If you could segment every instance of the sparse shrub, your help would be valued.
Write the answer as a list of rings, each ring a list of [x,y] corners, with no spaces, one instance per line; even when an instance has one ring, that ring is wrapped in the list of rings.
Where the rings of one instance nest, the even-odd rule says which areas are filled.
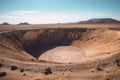
[[[16,70],[17,68],[17,66],[11,66],[11,69],[9,70]]]
[[[44,74],[45,72],[45,76],[46,75],[54,73],[52,72],[50,67],[48,68],[46,68]]]
[[[0,77],[3,77],[7,75],[7,73],[5,72],[0,72]]]

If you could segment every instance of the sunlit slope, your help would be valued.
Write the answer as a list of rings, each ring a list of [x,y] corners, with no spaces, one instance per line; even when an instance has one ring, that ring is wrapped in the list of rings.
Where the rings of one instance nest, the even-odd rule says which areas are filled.
[[[57,62],[61,62],[65,63],[72,62],[80,62],[81,60],[90,59],[98,58],[98,57],[100,58],[109,56],[111,54],[112,56],[112,54],[120,52],[120,32],[115,30],[103,29],[89,30],[89,29],[84,33],[82,34],[81,39],[77,40],[72,43],[71,47],[68,46],[64,47],[56,48],[49,51],[48,51],[39,57],[39,59],[50,61]]]
[[[22,47],[21,41],[19,40],[23,40],[21,38],[21,34],[18,32],[14,32],[16,33],[4,33],[0,34],[0,57],[13,59],[25,61],[26,60],[27,61],[31,61],[29,60],[34,59],[32,56],[25,52],[23,48]]]

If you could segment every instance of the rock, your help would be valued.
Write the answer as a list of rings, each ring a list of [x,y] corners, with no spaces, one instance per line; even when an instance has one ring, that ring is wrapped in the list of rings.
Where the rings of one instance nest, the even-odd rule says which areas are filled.
[[[21,69],[20,72],[24,72],[24,69]]]
[[[102,68],[98,65],[99,66],[95,69],[98,71],[103,71]]]
[[[16,70],[17,68],[17,66],[11,66],[11,69],[9,70]]]
[[[23,76],[27,75],[25,74],[24,72]]]
[[[120,66],[120,60],[116,60],[117,66]]]
[[[7,73],[5,72],[0,72],[0,77],[3,77],[7,75]]]
[[[50,67],[48,68],[46,68],[44,74],[45,72],[45,76],[46,75],[54,73],[52,72]]]

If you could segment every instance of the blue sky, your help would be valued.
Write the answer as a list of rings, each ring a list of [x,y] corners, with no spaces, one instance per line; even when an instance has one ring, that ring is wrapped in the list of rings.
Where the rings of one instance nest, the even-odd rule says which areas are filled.
[[[28,22],[34,24],[38,24],[55,23],[62,23],[71,22],[75,22],[83,20],[86,20],[92,18],[109,18],[107,17],[112,18],[119,20],[120,20],[120,0],[0,0],[0,23],[7,22],[14,24],[16,24],[20,22]]]

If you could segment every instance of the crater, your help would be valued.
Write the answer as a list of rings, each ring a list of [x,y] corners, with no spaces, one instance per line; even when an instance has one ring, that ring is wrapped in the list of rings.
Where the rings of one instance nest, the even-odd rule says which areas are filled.
[[[35,58],[39,58],[39,56],[40,56],[45,52],[56,47],[63,46],[71,46],[69,45],[73,44],[74,41],[81,39],[82,34],[87,31],[87,28],[60,28],[54,29],[56,28],[51,29],[53,28],[45,28],[47,29],[43,29],[27,30],[20,30],[8,32],[0,34],[2,40],[0,41],[4,40],[8,40],[7,43],[9,40],[10,45],[13,41],[15,48],[17,48],[22,49],[29,54],[35,57]],[[8,45],[4,45],[7,47],[8,47]]]
[[[61,62],[65,63],[74,62],[78,62],[86,57],[91,56],[98,56],[109,53],[114,52],[120,50],[120,46],[118,45],[120,42],[119,37],[120,39],[119,33],[118,31],[106,29],[101,29],[89,28],[91,29],[85,28],[42,28],[42,29],[24,30],[9,31],[5,32],[1,32],[0,37],[0,52],[2,53],[4,53],[0,56],[7,57],[3,55],[6,55],[11,58],[20,60],[33,59],[49,61],[56,62]]]
[[[22,37],[24,41],[22,44],[25,51],[32,55],[33,56],[37,58],[45,52],[56,47],[63,46],[70,46],[75,40],[79,40],[81,37],[83,32],[84,32],[88,29],[42,29],[38,30],[26,31]]]

